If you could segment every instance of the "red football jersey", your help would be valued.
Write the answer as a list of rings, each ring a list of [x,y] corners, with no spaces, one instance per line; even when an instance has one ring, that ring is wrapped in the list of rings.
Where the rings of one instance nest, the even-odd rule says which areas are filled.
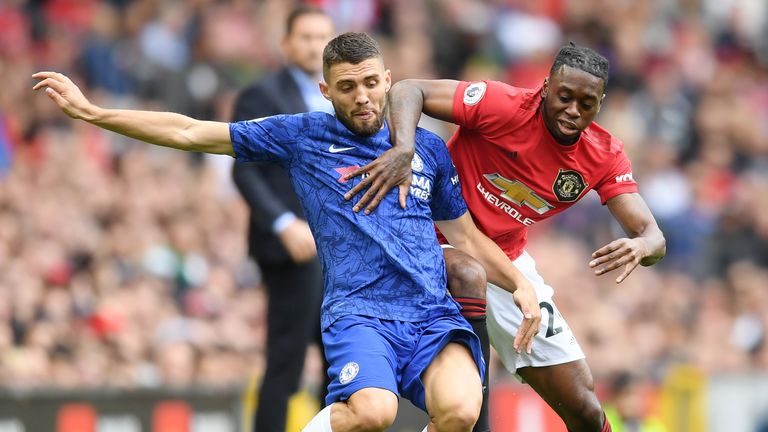
[[[496,242],[511,259],[518,258],[527,243],[527,228],[570,207],[592,189],[597,191],[603,204],[609,199],[623,193],[637,192],[637,185],[632,176],[631,164],[623,150],[623,143],[593,122],[573,145],[563,146],[557,143],[546,128],[541,112],[541,88],[529,89],[517,88],[500,82],[489,81],[485,82],[461,82],[456,90],[453,103],[453,121],[460,126],[447,144],[460,178],[463,195],[479,229]]]

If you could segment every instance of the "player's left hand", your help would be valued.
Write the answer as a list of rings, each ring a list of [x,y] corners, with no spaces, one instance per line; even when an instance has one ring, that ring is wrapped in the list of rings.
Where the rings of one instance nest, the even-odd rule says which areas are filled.
[[[34,85],[33,90],[37,90],[44,89],[45,93],[54,101],[65,114],[72,118],[79,119],[86,119],[91,111],[93,111],[93,106],[83,94],[76,84],[74,84],[70,78],[60,73],[46,71],[44,72],[38,72],[32,75],[33,78],[41,80]]]
[[[513,294],[514,301],[521,310],[523,314],[523,320],[518,330],[513,343],[514,348],[519,354],[524,348],[529,355],[532,350],[532,345],[534,338],[540,329],[541,315],[541,311],[536,293],[534,288],[530,283],[517,287]]]
[[[379,204],[390,190],[396,186],[399,186],[399,202],[401,207],[405,208],[412,177],[411,164],[414,154],[413,150],[406,150],[400,147],[392,147],[370,163],[346,175],[346,179],[352,178],[359,175],[368,174],[364,179],[345,194],[345,199],[349,200],[368,186],[368,190],[353,207],[353,211],[358,212],[365,206],[365,215],[370,214]]]
[[[621,283],[640,263],[642,259],[649,255],[642,238],[620,238],[597,250],[592,255],[592,261],[590,261],[589,266],[594,269],[596,275],[602,275],[618,268],[624,265],[624,270],[615,280],[616,283]]]

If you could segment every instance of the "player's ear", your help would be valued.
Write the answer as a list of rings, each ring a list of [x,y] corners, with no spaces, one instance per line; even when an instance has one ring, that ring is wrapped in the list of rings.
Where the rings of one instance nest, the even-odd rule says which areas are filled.
[[[548,92],[549,81],[549,77],[546,77],[544,80],[543,85],[542,83],[541,97],[544,98],[547,96]]]
[[[329,92],[329,88],[327,84],[323,81],[322,81],[320,82],[319,83],[319,88],[322,94],[327,100],[331,100],[331,98]]]
[[[392,85],[391,71],[390,69],[386,69],[385,74],[385,92],[389,91]]]

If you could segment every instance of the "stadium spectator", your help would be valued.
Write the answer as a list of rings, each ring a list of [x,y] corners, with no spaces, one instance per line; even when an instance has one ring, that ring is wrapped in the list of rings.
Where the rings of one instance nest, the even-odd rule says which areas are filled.
[[[638,377],[628,372],[618,374],[609,381],[609,399],[606,404],[605,412],[610,421],[614,432],[666,432],[667,429],[655,413],[653,413],[649,405],[650,387]]]

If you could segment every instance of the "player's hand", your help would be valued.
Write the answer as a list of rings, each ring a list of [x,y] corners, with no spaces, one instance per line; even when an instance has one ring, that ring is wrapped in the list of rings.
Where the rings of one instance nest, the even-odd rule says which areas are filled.
[[[531,284],[527,283],[517,287],[513,294],[514,301],[523,313],[523,320],[517,332],[513,345],[517,352],[521,353],[524,348],[529,355],[532,350],[532,345],[534,338],[539,331],[541,319],[541,310],[539,306],[538,299],[534,288]]]
[[[299,263],[308,261],[315,257],[317,253],[316,246],[314,239],[308,225],[304,220],[297,219],[292,222],[279,233],[279,238],[294,262]]]
[[[44,89],[45,93],[57,104],[64,113],[70,117],[77,119],[87,119],[92,111],[94,107],[83,94],[79,88],[66,76],[60,73],[54,72],[38,72],[32,75],[33,78],[40,80],[32,89],[37,90]]]
[[[371,213],[379,204],[390,190],[396,186],[399,186],[399,202],[401,207],[405,208],[412,177],[411,164],[414,154],[414,150],[406,150],[401,147],[392,147],[370,163],[348,174],[345,178],[349,179],[359,175],[368,174],[363,180],[345,194],[345,199],[349,200],[368,186],[367,191],[353,207],[353,211],[358,212],[364,207],[366,215]]]
[[[624,266],[624,271],[616,278],[615,283],[621,283],[632,272],[649,253],[642,238],[620,238],[597,250],[592,255],[592,261],[590,261],[589,266],[594,269],[595,275],[601,275]]]

